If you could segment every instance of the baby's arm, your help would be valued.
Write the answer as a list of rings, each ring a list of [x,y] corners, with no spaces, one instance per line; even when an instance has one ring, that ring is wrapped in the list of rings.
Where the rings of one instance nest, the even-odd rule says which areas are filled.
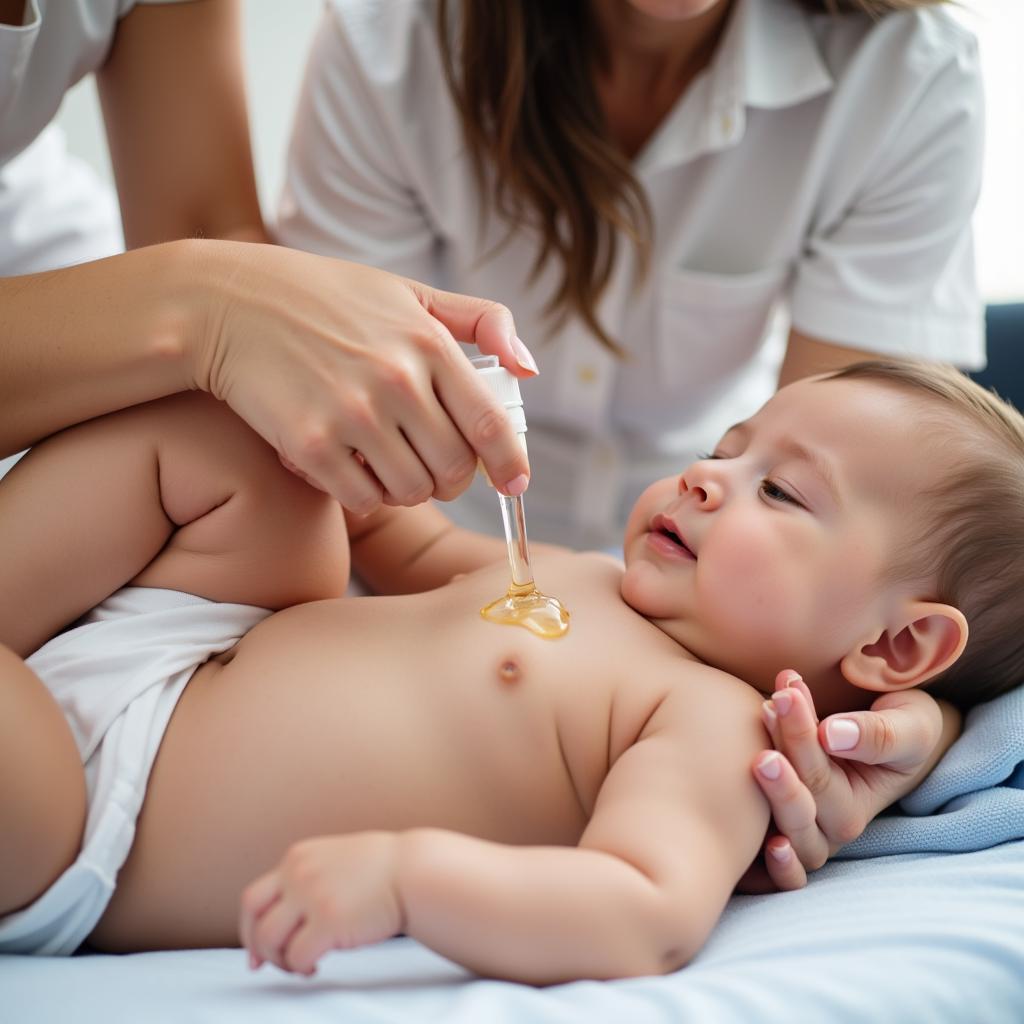
[[[354,573],[376,594],[417,593],[433,589],[450,581],[455,575],[471,571],[504,558],[504,543],[498,539],[458,527],[431,500],[413,508],[383,506],[373,514],[363,517],[346,512]]]
[[[242,938],[256,966],[265,960],[308,974],[324,952],[379,940],[403,932],[481,974],[544,985],[579,978],[609,978],[666,972],[686,964],[705,943],[740,875],[757,850],[768,821],[768,807],[748,774],[749,759],[765,740],[756,718],[756,702],[735,691],[707,700],[705,709],[688,708],[676,692],[660,705],[637,740],[615,763],[599,794],[595,811],[578,847],[512,847],[442,830],[418,829],[403,833],[364,833],[306,841],[293,849],[279,868],[252,884],[243,899]]]
[[[420,593],[443,585],[459,574],[468,573],[506,558],[506,546],[503,539],[459,527],[431,500],[413,508],[384,506],[370,516],[362,517],[346,512],[351,547],[353,571],[377,594]],[[531,545],[531,551],[556,550],[552,545]],[[496,525],[500,520],[500,511],[496,497],[494,510]]]

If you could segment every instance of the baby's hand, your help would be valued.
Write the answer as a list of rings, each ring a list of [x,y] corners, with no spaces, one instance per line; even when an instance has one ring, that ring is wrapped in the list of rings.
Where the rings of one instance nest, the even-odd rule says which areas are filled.
[[[867,711],[834,715],[819,724],[810,691],[796,672],[788,670],[778,674],[773,699],[764,703],[763,719],[776,749],[757,756],[754,775],[772,806],[775,830],[765,844],[763,862],[757,860],[738,885],[743,893],[794,889],[805,885],[807,871],[819,868],[841,847],[855,839],[878,813],[916,786],[947,746],[938,747],[943,731],[942,714],[935,700],[919,689],[881,695]]]
[[[351,948],[384,940],[403,932],[403,916],[395,885],[398,835],[385,832],[365,832],[309,839],[293,844],[277,867],[248,886],[241,897],[240,942],[249,952],[249,967],[256,969],[268,960],[284,970],[311,976],[320,958],[329,950]]]

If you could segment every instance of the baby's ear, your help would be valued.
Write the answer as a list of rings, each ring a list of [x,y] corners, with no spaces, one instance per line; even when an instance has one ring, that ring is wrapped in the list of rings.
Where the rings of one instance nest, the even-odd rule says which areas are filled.
[[[919,685],[940,674],[957,660],[966,645],[968,634],[967,620],[959,610],[949,605],[931,602],[913,601],[901,608],[899,619],[877,637],[866,641],[844,657],[840,664],[843,675],[850,683],[863,689],[885,692],[905,689]]]

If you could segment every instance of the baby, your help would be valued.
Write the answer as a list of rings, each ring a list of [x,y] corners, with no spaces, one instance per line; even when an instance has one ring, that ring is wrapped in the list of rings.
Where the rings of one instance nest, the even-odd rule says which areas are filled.
[[[441,524],[428,506],[345,521],[337,505],[281,469],[272,451],[219,403],[186,394],[89,422],[38,446],[0,487],[0,519],[19,544],[5,551],[0,640],[29,661],[6,664],[15,687],[37,672],[60,702],[76,742],[26,749],[26,777],[45,776],[31,799],[59,804],[68,868],[42,898],[0,920],[0,949],[92,947],[112,951],[234,943],[242,897],[242,936],[254,966],[267,959],[308,974],[323,953],[405,933],[477,972],[535,983],[673,971],[697,954],[763,840],[770,812],[748,769],[773,723],[766,703],[777,667],[795,666],[823,714],[866,707],[875,696],[921,686],[962,706],[998,695],[1024,676],[1019,592],[1024,581],[1024,420],[952,369],[876,361],[790,385],[723,437],[713,454],[649,488],[636,503],[625,534],[624,565],[604,555],[542,552],[534,561],[538,582],[572,611],[571,631],[559,641],[483,621],[479,609],[505,591],[508,567],[499,563],[422,594],[343,599],[351,556],[414,588],[456,573],[465,535]],[[54,869],[26,856],[0,896],[10,908]],[[38,718],[62,713],[40,698]]]

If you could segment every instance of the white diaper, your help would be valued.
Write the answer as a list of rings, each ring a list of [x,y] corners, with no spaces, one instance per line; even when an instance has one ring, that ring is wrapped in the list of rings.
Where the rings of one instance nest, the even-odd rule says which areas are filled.
[[[176,591],[129,587],[114,594],[73,627],[47,643],[26,661],[57,699],[72,729],[85,770],[88,798],[88,813],[82,847],[76,861],[30,906],[0,919],[0,952],[70,955],[91,933],[111,898],[118,872],[129,852],[152,765],[174,707],[195,669],[213,655],[225,651],[270,612],[263,609],[239,604],[221,604]]]

